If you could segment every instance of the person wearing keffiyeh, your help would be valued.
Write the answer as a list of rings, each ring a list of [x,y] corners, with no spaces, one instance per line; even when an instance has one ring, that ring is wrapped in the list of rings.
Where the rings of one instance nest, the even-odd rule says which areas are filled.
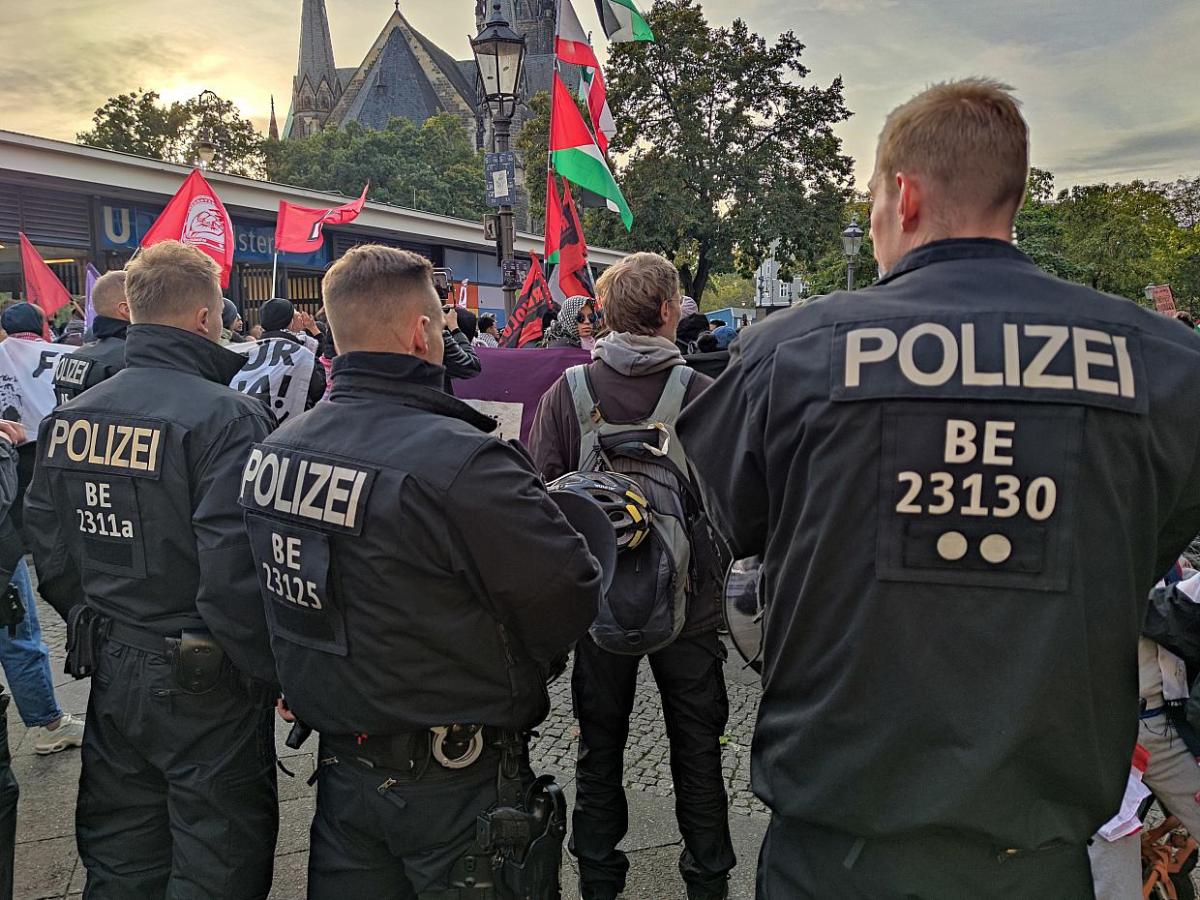
[[[574,295],[565,300],[555,320],[547,330],[543,346],[550,348],[555,347],[582,347],[585,340],[591,345],[594,334],[594,324],[592,320],[595,300],[587,295]]]

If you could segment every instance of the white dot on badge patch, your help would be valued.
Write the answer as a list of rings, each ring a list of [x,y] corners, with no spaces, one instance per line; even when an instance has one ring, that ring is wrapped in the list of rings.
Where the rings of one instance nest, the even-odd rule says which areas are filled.
[[[1004,562],[1011,556],[1012,546],[1008,538],[1000,534],[993,534],[985,537],[980,544],[980,554],[986,562],[993,564],[999,564]]]
[[[956,561],[961,559],[966,555],[968,548],[968,543],[964,535],[956,531],[950,531],[941,535],[937,542],[936,548],[940,557],[947,561]]]

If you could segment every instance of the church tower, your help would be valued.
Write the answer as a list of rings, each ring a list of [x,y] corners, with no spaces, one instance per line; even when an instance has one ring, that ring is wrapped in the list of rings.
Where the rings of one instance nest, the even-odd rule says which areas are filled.
[[[342,85],[335,65],[329,24],[324,0],[303,0],[298,67],[293,82],[291,109],[284,127],[283,138],[300,138],[321,130],[342,93]]]

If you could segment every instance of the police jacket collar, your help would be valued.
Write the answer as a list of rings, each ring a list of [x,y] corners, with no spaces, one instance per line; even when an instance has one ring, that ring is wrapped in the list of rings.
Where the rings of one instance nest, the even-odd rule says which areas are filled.
[[[126,358],[127,366],[170,369],[196,375],[226,386],[246,363],[246,356],[226,349],[203,337],[175,327],[151,324],[130,325],[127,333]]]
[[[127,330],[130,325],[128,321],[111,317],[97,315],[93,323],[91,331],[94,339],[98,340],[111,337],[125,340]]]
[[[379,352],[355,351],[338,355],[334,360],[331,373],[334,386],[329,399],[356,396],[395,400],[403,405],[462,420],[488,434],[497,428],[496,421],[444,392],[445,369],[408,354]]]
[[[909,272],[933,263],[956,260],[977,259],[1004,259],[1036,265],[1026,255],[1008,242],[990,238],[953,238],[928,243],[909,252],[877,283],[886,284]]]

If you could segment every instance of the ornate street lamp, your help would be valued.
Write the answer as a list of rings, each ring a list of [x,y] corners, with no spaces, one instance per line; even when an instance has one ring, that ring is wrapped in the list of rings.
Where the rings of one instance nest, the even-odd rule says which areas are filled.
[[[854,290],[856,260],[860,252],[864,236],[864,231],[859,225],[855,216],[851,222],[842,233],[842,238],[844,254],[847,260],[847,290]]]
[[[198,104],[202,126],[199,132],[196,147],[199,164],[202,170],[206,170],[212,163],[217,149],[209,118],[215,103],[219,103],[219,99],[213,91],[205,89],[198,97]]]
[[[488,104],[493,126],[494,152],[501,153],[509,152],[510,126],[520,100],[521,77],[525,52],[525,37],[513,30],[504,18],[498,2],[493,4],[491,19],[471,42],[477,66],[482,97]],[[499,207],[500,231],[500,247],[503,271],[510,272],[513,268],[515,233],[512,204],[504,204]],[[507,317],[515,311],[517,285],[506,275],[503,287]]]

